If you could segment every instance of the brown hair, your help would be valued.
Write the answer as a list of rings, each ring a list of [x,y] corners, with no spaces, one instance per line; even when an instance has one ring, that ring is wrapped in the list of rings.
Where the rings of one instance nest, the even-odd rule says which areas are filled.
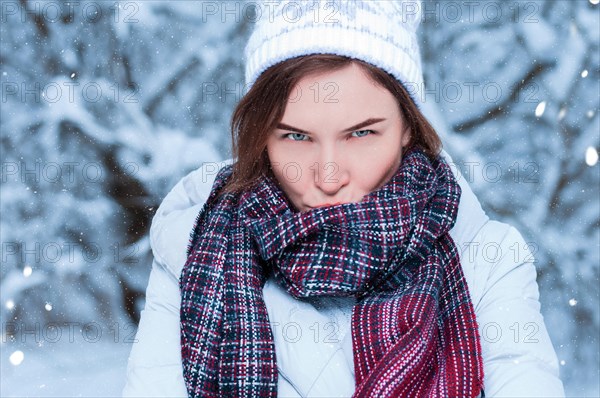
[[[231,122],[232,150],[235,161],[233,165],[232,177],[223,188],[222,193],[232,193],[239,192],[254,186],[261,174],[270,174],[270,165],[266,149],[268,137],[283,117],[288,99],[292,90],[303,77],[312,74],[335,71],[355,63],[359,65],[372,80],[393,94],[396,99],[405,123],[409,126],[411,133],[410,141],[405,150],[417,144],[431,160],[438,155],[442,146],[439,136],[414,103],[404,86],[390,74],[377,67],[363,61],[333,54],[313,54],[288,59],[269,68],[261,74],[251,88],[243,97],[234,110]]]

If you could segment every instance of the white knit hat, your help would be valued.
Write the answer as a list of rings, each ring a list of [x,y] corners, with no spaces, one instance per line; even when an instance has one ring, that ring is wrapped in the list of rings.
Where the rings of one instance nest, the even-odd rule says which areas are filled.
[[[420,0],[290,0],[256,2],[257,22],[244,51],[246,64],[245,69],[246,90],[250,89],[260,74],[270,67],[284,60],[298,56],[319,53],[335,54],[363,60],[384,70],[391,74],[405,86],[418,107],[421,100],[421,93],[423,89],[423,80],[420,55],[416,32],[422,15]]]

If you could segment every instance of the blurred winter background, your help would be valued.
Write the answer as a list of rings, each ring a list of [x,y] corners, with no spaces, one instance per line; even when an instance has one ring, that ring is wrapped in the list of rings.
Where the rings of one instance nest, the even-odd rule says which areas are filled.
[[[256,18],[255,2],[181,1],[1,1],[1,191],[1,396],[118,396],[124,384],[125,366],[142,307],[151,264],[148,229],[156,207],[179,179],[203,163],[230,158],[229,120],[234,106],[243,93],[242,48]],[[535,252],[543,313],[560,361],[560,372],[569,396],[599,396],[599,342],[600,194],[599,53],[600,7],[597,0],[557,1],[497,1],[488,2],[426,1],[421,37],[428,102],[436,106],[441,116],[436,122],[448,151],[465,174],[490,217],[515,225]]]

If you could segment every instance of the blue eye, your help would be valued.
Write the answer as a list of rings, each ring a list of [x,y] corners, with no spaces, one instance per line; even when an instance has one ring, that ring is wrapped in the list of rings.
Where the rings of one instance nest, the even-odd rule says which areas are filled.
[[[300,133],[288,133],[283,135],[284,137],[293,136],[300,137],[298,136],[303,137],[301,136],[307,137],[304,134]],[[292,140],[297,141],[305,141],[300,139],[301,140],[292,139]]]
[[[356,131],[351,134],[357,133],[359,133],[368,132],[373,133],[373,130],[358,130],[360,131]],[[359,137],[363,137],[367,135],[366,134],[364,135],[359,135]]]

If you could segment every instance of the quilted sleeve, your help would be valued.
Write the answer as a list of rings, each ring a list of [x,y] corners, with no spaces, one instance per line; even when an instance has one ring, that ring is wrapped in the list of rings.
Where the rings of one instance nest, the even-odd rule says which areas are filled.
[[[146,305],[142,312],[140,321],[127,366],[126,384],[122,393],[122,397],[187,397],[187,393],[183,378],[180,347],[179,314],[180,296],[178,282],[154,259],[146,294]]]
[[[514,227],[495,221],[489,221],[487,226],[479,233],[474,243],[478,248],[470,254],[475,256],[476,272],[487,277],[477,279],[486,282],[480,300],[474,304],[478,321],[484,360],[484,389],[486,397],[565,397],[563,385],[559,377],[559,364],[541,312],[536,269],[533,256],[522,236]]]

